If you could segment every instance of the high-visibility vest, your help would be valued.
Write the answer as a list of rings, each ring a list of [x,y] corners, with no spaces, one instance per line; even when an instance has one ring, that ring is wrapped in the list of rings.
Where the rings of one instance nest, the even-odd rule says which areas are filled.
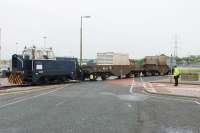
[[[177,76],[180,75],[180,71],[179,68],[175,67],[177,68],[174,68],[173,76]]]

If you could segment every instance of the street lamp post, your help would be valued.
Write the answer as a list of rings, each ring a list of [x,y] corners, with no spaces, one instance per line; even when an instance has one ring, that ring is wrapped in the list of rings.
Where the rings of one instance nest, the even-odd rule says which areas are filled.
[[[0,66],[1,64],[1,53],[2,55],[1,51],[1,47],[2,49],[1,44],[1,35],[2,29],[0,27]]]
[[[172,71],[173,63],[172,65],[173,61],[173,57],[171,53],[170,62],[170,83],[172,83],[172,75],[173,75]]]
[[[92,16],[81,16],[81,20],[80,29],[80,67],[82,64],[82,34],[83,20],[85,18],[90,18]]]
[[[47,36],[43,36],[44,42],[44,50],[46,47],[46,42]]]
[[[16,42],[16,54],[18,54],[18,42]]]

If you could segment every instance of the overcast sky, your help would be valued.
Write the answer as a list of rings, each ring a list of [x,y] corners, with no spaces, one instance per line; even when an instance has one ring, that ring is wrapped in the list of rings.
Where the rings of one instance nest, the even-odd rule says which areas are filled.
[[[85,19],[83,25],[83,58],[95,58],[97,52],[101,52],[112,51],[116,52],[129,53],[131,58],[141,58],[147,55],[154,55],[164,53],[170,55],[173,49],[175,36],[177,33],[178,39],[178,56],[186,56],[189,54],[200,54],[200,1],[198,0],[0,0],[0,26],[2,29],[2,58],[10,58],[12,54],[16,52],[17,48],[19,53],[24,47],[25,45],[29,46],[34,45],[38,47],[43,47],[44,43],[43,36],[47,36],[47,46],[52,46],[57,56],[72,56],[79,57],[80,33],[80,15],[91,15],[91,19]],[[18,42],[18,46],[16,46],[16,42]]]

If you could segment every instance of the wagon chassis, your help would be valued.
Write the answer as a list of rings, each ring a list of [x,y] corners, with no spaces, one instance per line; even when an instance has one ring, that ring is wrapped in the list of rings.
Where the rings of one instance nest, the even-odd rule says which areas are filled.
[[[163,75],[168,74],[169,67],[166,65],[84,65],[86,66],[82,66],[83,80],[86,79],[90,79],[88,80],[94,81],[99,77],[101,77],[102,80],[105,80],[111,76],[116,76],[121,79],[122,78],[128,78],[132,76],[136,77],[141,75],[142,74],[144,76],[148,76]]]

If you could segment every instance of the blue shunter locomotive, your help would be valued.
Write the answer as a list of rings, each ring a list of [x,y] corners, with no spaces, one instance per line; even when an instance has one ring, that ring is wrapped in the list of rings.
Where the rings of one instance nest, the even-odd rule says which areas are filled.
[[[10,74],[9,78],[8,78],[11,83],[16,84],[36,84],[54,82],[61,82],[69,80],[79,80],[80,74],[80,70],[77,58],[69,57],[55,57],[51,48],[42,50],[40,49],[36,49],[36,47],[31,47],[33,48],[25,48],[22,54],[23,55],[19,55],[15,54],[12,56],[12,71]]]

